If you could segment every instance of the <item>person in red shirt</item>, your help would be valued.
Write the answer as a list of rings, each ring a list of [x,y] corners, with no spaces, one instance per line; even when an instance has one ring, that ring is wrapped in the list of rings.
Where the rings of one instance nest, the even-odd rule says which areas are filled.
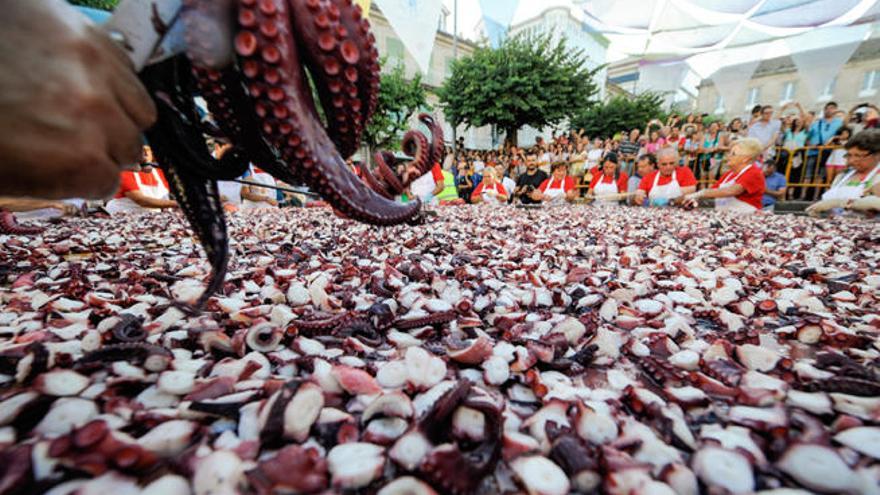
[[[120,188],[116,195],[107,204],[105,208],[109,213],[114,214],[125,212],[141,212],[153,209],[175,208],[179,206],[175,201],[170,199],[170,191],[167,180],[161,170],[153,165],[151,149],[144,145],[142,153],[142,161],[137,171],[123,171],[120,176]]]
[[[577,194],[574,178],[567,175],[567,162],[558,162],[553,165],[552,176],[544,181],[531,195],[532,199],[539,202],[556,204],[574,200]]]
[[[676,149],[670,147],[660,148],[657,154],[658,170],[649,174],[642,179],[637,190],[634,203],[638,205],[644,204],[645,198],[649,199],[649,206],[665,206],[673,202],[681,200],[687,194],[693,193],[696,189],[696,179],[692,171],[687,167],[679,165],[679,155]]]
[[[725,211],[743,213],[752,213],[761,211],[762,205],[761,201],[766,188],[763,171],[758,161],[763,152],[764,148],[761,142],[753,138],[745,138],[736,141],[727,156],[730,170],[721,177],[710,189],[706,189],[690,194],[686,197],[686,204],[695,206],[700,198],[715,199],[715,211]]]
[[[626,197],[627,189],[628,177],[626,173],[621,171],[619,167],[617,154],[614,152],[608,152],[605,157],[602,168],[602,172],[594,175],[589,187],[588,194],[594,197],[597,205],[619,205],[618,201]]]
[[[473,204],[485,203],[494,204],[503,204],[507,202],[509,195],[499,179],[497,172],[493,167],[485,167],[482,182],[476,187],[471,196],[471,200]]]

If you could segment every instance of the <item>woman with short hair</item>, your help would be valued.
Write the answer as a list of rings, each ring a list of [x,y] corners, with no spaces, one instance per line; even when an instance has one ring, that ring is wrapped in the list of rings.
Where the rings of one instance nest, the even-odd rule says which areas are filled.
[[[756,138],[744,138],[734,142],[728,155],[728,164],[730,168],[710,189],[704,189],[690,194],[685,197],[685,203],[695,206],[700,198],[715,199],[715,211],[722,211],[742,213],[754,213],[762,210],[762,199],[766,188],[763,170],[758,161],[764,150],[764,146]]]

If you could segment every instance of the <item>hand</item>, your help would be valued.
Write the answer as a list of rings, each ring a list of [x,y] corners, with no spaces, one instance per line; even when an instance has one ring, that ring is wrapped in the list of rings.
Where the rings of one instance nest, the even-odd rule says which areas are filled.
[[[0,170],[4,178],[0,187],[0,194],[23,195],[50,198],[72,197],[95,198],[108,196],[116,190],[121,165],[138,162],[141,147],[140,132],[156,119],[156,111],[148,94],[137,78],[126,55],[103,31],[61,0],[10,0],[4,4],[7,13],[6,26],[0,33],[0,105]]]
[[[80,213],[80,209],[76,206],[72,204],[68,203],[60,202],[54,202],[51,204],[51,208],[61,211],[64,216],[74,216]]]
[[[849,209],[859,211],[880,211],[880,197],[871,195],[853,200],[847,207]]]
[[[830,199],[828,200],[822,200],[815,203],[806,208],[805,211],[809,216],[818,216],[822,213],[831,209],[844,207],[846,204],[846,200],[834,199]]]

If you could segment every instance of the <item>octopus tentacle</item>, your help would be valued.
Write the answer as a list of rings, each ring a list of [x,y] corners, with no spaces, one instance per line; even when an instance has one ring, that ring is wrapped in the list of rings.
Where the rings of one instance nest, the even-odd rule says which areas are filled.
[[[343,157],[348,157],[357,150],[365,124],[371,116],[376,104],[379,82],[378,52],[375,47],[375,40],[369,30],[369,24],[362,16],[360,8],[347,1],[310,1],[289,2],[295,37],[308,66],[317,69],[312,71],[319,97],[327,119],[327,130],[331,140],[335,143]]]
[[[0,234],[25,235],[34,235],[43,232],[44,228],[33,226],[26,226],[22,225],[17,222],[13,213],[5,210],[0,210]]]
[[[184,36],[188,58],[201,67],[220,68],[229,66],[233,61],[232,41],[233,37],[233,0],[185,0],[181,14],[181,20],[184,26]]]
[[[418,202],[405,205],[390,202],[367,187],[349,170],[319,121],[299,56],[299,49],[293,42],[290,5],[282,0],[241,0],[238,19],[240,28],[235,40],[235,48],[244,64],[256,63],[257,73],[244,73],[249,80],[247,87],[257,114],[264,114],[262,132],[278,150],[286,163],[299,165],[303,180],[320,194],[334,207],[350,218],[372,224],[389,225],[402,223],[416,216],[420,207]],[[331,58],[329,64],[322,68],[329,76],[341,69],[338,62]],[[311,17],[315,23],[331,22],[329,14],[320,13]]]

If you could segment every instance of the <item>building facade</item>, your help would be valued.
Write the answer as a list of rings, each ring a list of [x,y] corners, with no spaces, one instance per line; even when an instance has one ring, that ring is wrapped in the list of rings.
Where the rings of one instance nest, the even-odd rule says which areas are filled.
[[[790,101],[800,102],[806,111],[820,111],[827,101],[836,101],[841,109],[847,111],[861,103],[880,104],[880,38],[874,37],[863,42],[832,82],[825,87],[821,95],[817,98],[811,96],[790,56],[779,57],[762,61],[754,73],[744,94],[731,97],[727,95],[720,95],[710,79],[703,80],[700,85],[697,106],[699,112],[722,116],[726,119],[747,115],[753,106],[760,104],[778,107]]]
[[[453,139],[453,131],[444,114],[435,92],[451,74],[452,61],[472,54],[477,46],[472,42],[461,38],[457,39],[457,47],[452,35],[447,31],[449,11],[444,8],[441,14],[436,34],[428,74],[422,74],[422,80],[428,93],[427,98],[435,117],[443,124],[445,141],[451,144]],[[384,71],[402,64],[407,78],[413,78],[420,69],[414,58],[408,53],[404,45],[378,7],[373,3],[370,11],[369,18],[380,56],[386,58]],[[491,127],[474,128],[458,127],[456,135],[464,138],[466,148],[487,149],[493,147],[492,131]],[[411,123],[412,128],[419,128],[418,116],[413,116]]]

